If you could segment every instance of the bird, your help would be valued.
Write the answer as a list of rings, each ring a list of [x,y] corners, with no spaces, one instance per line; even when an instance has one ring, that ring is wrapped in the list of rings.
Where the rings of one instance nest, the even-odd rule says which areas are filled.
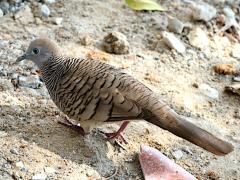
[[[37,38],[31,42],[23,55],[17,58],[16,63],[25,60],[29,60],[35,63],[41,73],[42,78],[51,98],[56,105],[68,118],[62,124],[73,128],[83,135],[87,131],[93,127],[103,123],[116,122],[123,122],[118,131],[111,133],[105,133],[106,137],[110,139],[119,138],[124,140],[122,134],[130,121],[139,120],[144,120],[172,133],[177,136],[182,138],[216,155],[223,156],[235,150],[232,144],[217,137],[203,129],[188,121],[185,116],[180,115],[158,97],[158,95],[145,85],[132,76],[109,64],[96,60],[80,58],[76,58],[65,55],[63,50],[53,40],[46,38]],[[74,124],[69,119],[72,119],[80,124],[81,126]]]

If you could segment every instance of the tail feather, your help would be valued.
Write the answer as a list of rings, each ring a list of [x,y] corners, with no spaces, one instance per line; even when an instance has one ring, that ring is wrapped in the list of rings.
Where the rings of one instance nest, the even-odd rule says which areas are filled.
[[[168,107],[164,107],[164,109],[161,109],[161,112],[159,112],[152,117],[147,119],[150,122],[164,129],[169,131],[174,134],[195,144],[212,153],[218,155],[225,155],[233,151],[233,146],[229,143],[222,140],[216,137],[210,133],[198,127],[197,126],[178,115],[178,114]]]

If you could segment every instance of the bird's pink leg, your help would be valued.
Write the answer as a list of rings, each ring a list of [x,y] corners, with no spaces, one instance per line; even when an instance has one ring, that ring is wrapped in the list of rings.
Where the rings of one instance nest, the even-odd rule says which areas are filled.
[[[85,131],[84,130],[81,126],[70,121],[68,117],[65,117],[63,120],[63,121],[58,120],[57,122],[62,125],[66,127],[70,128],[77,132],[83,136],[85,135]]]
[[[124,121],[120,127],[116,132],[110,133],[104,133],[104,136],[105,134],[107,140],[114,139],[118,139],[118,138],[126,144],[127,144],[127,142],[123,136],[123,132],[128,125],[129,123],[129,121]]]

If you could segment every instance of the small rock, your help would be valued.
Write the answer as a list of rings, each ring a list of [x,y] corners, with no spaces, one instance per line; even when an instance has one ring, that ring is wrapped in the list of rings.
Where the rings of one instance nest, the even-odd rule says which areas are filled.
[[[9,12],[9,8],[10,6],[8,2],[6,1],[0,1],[0,5],[1,9],[3,12],[3,14],[7,14]]]
[[[5,46],[9,44],[9,41],[5,40],[0,40],[0,48],[2,48],[7,47]],[[0,69],[4,68],[2,67],[4,66],[0,65]]]
[[[11,169],[12,168],[11,164],[7,163],[6,163],[1,166],[6,169]]]
[[[238,82],[240,82],[240,77],[238,75],[237,77],[233,77],[233,81]]]
[[[49,17],[49,16],[51,12],[49,8],[46,4],[43,4],[41,7],[41,12],[44,17]]]
[[[43,23],[41,19],[38,17],[35,18],[35,22],[38,26],[39,25]]]
[[[214,99],[218,99],[219,97],[219,92],[215,89],[206,84],[200,84],[199,87],[199,89],[202,93],[210,98]]]
[[[19,20],[22,24],[26,25],[30,23],[34,22],[34,17],[32,13],[31,9],[27,4],[25,7],[14,15],[15,20]]]
[[[191,45],[202,50],[207,48],[209,44],[209,40],[207,35],[206,34],[201,28],[198,27],[196,28],[191,31],[190,32],[188,36],[189,41]]]
[[[87,46],[91,45],[93,42],[93,40],[90,36],[86,35],[88,36],[84,36],[83,39],[82,37],[80,41],[82,45]]]
[[[17,163],[16,161],[16,167],[20,168],[18,169],[24,168],[24,165],[22,161],[18,161]]]
[[[192,3],[192,16],[194,20],[202,20],[206,22],[210,21],[212,19],[217,16],[217,12],[216,8],[206,3],[202,2],[197,3],[193,2]]]
[[[183,22],[182,22],[176,18],[169,17],[168,20],[168,29],[172,32],[176,33],[181,34],[185,26]]]
[[[6,137],[7,135],[8,134],[4,131],[0,131],[0,138]]]
[[[51,4],[56,3],[56,0],[44,0],[45,3]]]
[[[125,35],[119,32],[113,32],[104,37],[104,42],[103,47],[105,48],[106,52],[110,53],[119,54],[128,54],[129,52],[130,46]]]
[[[32,178],[32,180],[43,180],[47,179],[47,175],[43,173],[38,173],[40,174],[35,174]]]
[[[26,76],[28,77],[23,76],[19,76],[18,79],[19,85],[25,87],[36,89],[40,88],[42,86],[42,82],[40,81],[38,76],[36,75],[32,75],[30,76]]]
[[[4,14],[1,8],[0,10],[0,18],[3,17]]]
[[[86,173],[86,176],[89,177],[93,176],[94,172],[93,170],[89,169],[88,169]]]
[[[57,171],[52,167],[45,167],[44,169],[46,173],[51,174],[55,173]]]
[[[12,154],[19,155],[19,154],[18,150],[14,148],[15,149],[10,149],[10,151]]]
[[[172,154],[176,160],[178,160],[182,158],[183,156],[183,152],[181,150],[177,150],[177,151],[172,152]]]
[[[231,8],[229,7],[225,7],[223,10],[224,14],[229,18],[231,19],[235,19],[235,14]]]
[[[164,43],[169,47],[176,50],[176,51],[180,53],[184,53],[186,50],[185,45],[172,33],[170,33],[165,31],[161,33],[163,34],[162,35]]]
[[[238,43],[236,43],[233,47],[231,53],[232,57],[239,59],[240,59],[240,44]]]
[[[63,18],[61,17],[56,17],[55,19],[54,17],[54,22],[56,25],[61,26],[63,21]]]

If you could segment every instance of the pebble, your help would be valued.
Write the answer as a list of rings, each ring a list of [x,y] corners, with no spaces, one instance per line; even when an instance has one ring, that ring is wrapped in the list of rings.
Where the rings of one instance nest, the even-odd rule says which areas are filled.
[[[200,84],[199,87],[199,89],[202,93],[210,98],[214,99],[218,99],[219,98],[219,94],[218,90],[215,89],[206,84]]]
[[[32,180],[43,180],[47,179],[47,175],[44,173],[37,173],[39,174],[35,174],[32,178]]]
[[[56,0],[44,0],[45,3],[51,4],[56,3]]]
[[[12,154],[19,155],[19,154],[18,150],[14,148],[15,149],[10,149],[10,151]]]
[[[41,7],[41,12],[44,17],[49,17],[49,16],[51,12],[49,8],[46,4],[43,4]]]
[[[182,158],[183,156],[183,152],[181,150],[177,150],[173,152],[172,153],[172,154],[176,160],[178,160]]]
[[[192,16],[193,20],[202,20],[206,22],[207,22],[216,17],[217,16],[217,12],[216,8],[206,3],[202,2],[197,3],[193,2],[192,3]]]
[[[56,173],[56,170],[52,167],[45,167],[44,170],[46,173],[51,174]]]
[[[113,32],[104,37],[104,42],[103,46],[106,51],[106,52],[110,53],[119,54],[128,54],[129,52],[130,46],[128,40],[127,42],[127,37],[123,34],[119,32]]]
[[[80,39],[80,43],[85,46],[88,46],[92,44],[93,43],[93,39],[88,35],[85,36]]]
[[[169,31],[180,34],[182,33],[185,26],[184,23],[177,19],[178,18],[169,17],[168,20],[168,27]]]
[[[6,169],[11,169],[12,168],[11,164],[7,163],[6,163],[1,166]]]
[[[240,82],[240,77],[238,75],[237,77],[233,77],[233,81],[238,82]]]
[[[201,28],[197,27],[190,31],[189,35],[188,36],[189,41],[191,45],[202,50],[207,48],[209,45],[209,39],[207,35]]]
[[[61,17],[56,17],[55,19],[54,17],[54,22],[56,25],[61,26],[63,21],[63,18]]]
[[[27,4],[23,9],[17,12],[14,16],[15,20],[19,20],[22,24],[26,25],[30,23],[34,22],[34,17],[32,13],[31,9]]]
[[[0,10],[0,18],[3,17],[4,14],[1,8]]]
[[[10,6],[8,2],[6,1],[0,1],[0,5],[1,9],[3,12],[3,14],[7,14],[9,11],[9,6]]]
[[[231,49],[231,56],[235,58],[240,59],[240,44],[238,43],[236,43]]]
[[[40,81],[38,76],[36,75],[33,75],[29,76],[19,76],[18,79],[19,85],[25,87],[36,89],[40,88],[42,86],[42,82]]]
[[[20,169],[25,168],[25,167],[22,161],[17,161],[19,162],[16,162],[15,166],[16,164],[16,168],[17,167]]]
[[[162,31],[162,35],[164,43],[170,48],[175,49],[176,51],[180,53],[184,53],[186,50],[185,46],[182,41],[177,38],[173,33],[171,33],[164,31],[163,33]]]
[[[5,40],[0,40],[0,48],[2,48],[6,47],[9,43],[9,41]],[[0,65],[0,69],[4,66]]]

